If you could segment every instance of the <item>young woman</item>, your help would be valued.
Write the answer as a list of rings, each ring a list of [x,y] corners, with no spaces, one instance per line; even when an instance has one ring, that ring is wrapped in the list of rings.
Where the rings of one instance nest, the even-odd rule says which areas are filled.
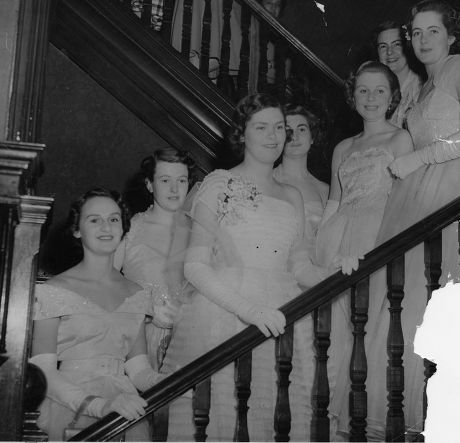
[[[389,166],[393,174],[401,179],[390,195],[377,242],[381,244],[459,196],[460,182],[460,101],[460,55],[451,55],[459,50],[459,13],[442,0],[425,0],[418,3],[411,9],[409,31],[415,55],[425,66],[428,77],[421,90],[418,101],[407,116],[408,128],[414,141],[415,151],[394,160]],[[419,432],[423,425],[423,410],[422,401],[424,380],[422,359],[413,353],[413,340],[417,325],[421,323],[427,300],[426,280],[424,276],[423,244],[408,252],[405,258],[405,294],[401,319],[405,344],[404,362],[405,376],[404,406],[406,427],[411,431]],[[385,282],[383,278],[372,283],[369,316],[368,347],[369,376],[368,380],[369,398],[381,398],[379,403],[371,402],[369,406],[376,432],[383,436],[386,410],[385,358],[389,316]],[[442,286],[449,279],[459,280],[460,274],[458,254],[457,224],[453,224],[443,231],[443,257],[441,281]]]
[[[305,238],[313,245],[315,244],[317,229],[322,216],[329,192],[329,186],[316,178],[308,170],[308,155],[313,143],[317,142],[320,137],[320,123],[317,117],[303,105],[297,104],[288,104],[285,108],[287,129],[292,133],[284,148],[281,164],[274,169],[274,176],[277,181],[296,187],[302,194],[305,212]]]
[[[412,151],[412,142],[408,132],[393,125],[389,120],[399,102],[400,95],[397,77],[388,67],[378,62],[371,61],[362,64],[348,82],[346,91],[349,104],[363,119],[363,132],[344,140],[338,144],[333,153],[331,187],[329,197],[318,232],[316,246],[317,260],[320,265],[327,266],[335,265],[341,267],[344,273],[350,274],[352,270],[357,268],[359,258],[373,249],[384,213],[385,204],[394,182],[388,167],[395,159]],[[328,362],[331,390],[333,394],[330,409],[331,413],[339,419],[337,424],[339,433],[348,431],[348,418],[349,364],[352,348],[350,301],[344,294],[332,304],[332,324],[330,357]]]
[[[379,61],[389,67],[397,75],[400,86],[401,100],[390,120],[394,124],[399,127],[404,127],[407,113],[413,106],[416,102],[421,88],[421,78],[409,67],[409,49],[406,43],[405,29],[399,24],[393,21],[385,21],[379,25],[374,32],[375,37],[374,42],[376,48]]]
[[[160,377],[147,362],[144,323],[146,315],[154,315],[150,292],[123,277],[113,266],[114,253],[122,238],[129,228],[129,221],[126,207],[117,192],[94,187],[72,205],[68,220],[70,232],[83,248],[83,260],[75,266],[37,286],[32,354],[30,361],[41,368],[47,379],[47,396],[40,408],[38,426],[47,432],[50,441],[64,439],[63,431],[73,419],[77,410],[83,405],[83,413],[75,426],[83,429],[113,410],[128,419],[135,419],[143,414],[146,403],[137,393],[137,389],[143,391],[154,385]],[[126,440],[145,441],[149,439],[147,424],[143,421],[126,432]]]
[[[191,239],[185,262],[185,275],[196,289],[190,303],[181,307],[183,316],[172,339],[164,365],[173,370],[190,362],[216,346],[251,324],[256,326],[268,337],[284,333],[285,318],[277,308],[301,293],[294,276],[297,269],[287,268],[296,243],[303,241],[304,211],[301,193],[291,186],[278,183],[273,176],[273,165],[282,153],[286,137],[285,116],[278,100],[266,94],[256,94],[242,99],[235,109],[230,140],[242,162],[230,170],[215,170],[205,178],[194,198],[191,214],[193,219]],[[313,381],[314,369],[312,320],[310,316],[295,325],[293,368],[289,390],[292,417],[291,440],[309,441],[311,411],[310,398]],[[276,379],[274,341],[269,340],[253,350],[251,396],[249,400],[248,423],[250,439],[256,441],[273,441],[273,420],[276,401]],[[209,440],[232,441],[236,417],[234,387],[234,365],[230,364],[212,377],[210,422],[206,430]],[[194,432],[191,399],[184,396],[171,404],[168,440],[190,440]],[[302,272],[304,286],[313,286],[317,281],[308,281],[308,275]]]
[[[146,188],[152,197],[152,203],[146,211],[138,213],[131,219],[131,228],[117,250],[115,258],[115,267],[122,270],[125,277],[147,288],[153,288],[157,295],[155,301],[158,315],[154,318],[152,323],[146,325],[148,353],[152,367],[156,370],[160,369],[171,335],[174,314],[177,310],[176,305],[183,301],[185,286],[183,272],[184,255],[187,245],[190,228],[182,209],[189,187],[193,162],[186,154],[172,147],[157,149],[153,154],[142,161],[141,168]]]

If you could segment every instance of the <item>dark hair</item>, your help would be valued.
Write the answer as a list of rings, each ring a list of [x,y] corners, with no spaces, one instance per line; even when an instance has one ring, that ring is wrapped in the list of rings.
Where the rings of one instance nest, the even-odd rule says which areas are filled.
[[[101,187],[93,187],[85,193],[82,196],[72,203],[67,220],[67,229],[72,235],[79,230],[79,225],[82,209],[85,203],[92,198],[97,197],[105,197],[113,200],[119,207],[121,211],[122,227],[124,236],[129,231],[130,227],[130,216],[129,211],[121,195],[118,191],[111,190]],[[79,243],[81,239],[77,239]]]
[[[355,111],[354,94],[356,86],[356,79],[362,74],[366,72],[381,73],[385,75],[389,83],[391,95],[392,95],[390,104],[386,113],[386,119],[390,118],[401,100],[401,96],[399,82],[397,77],[388,66],[376,61],[367,61],[360,66],[355,73],[348,78],[345,84],[345,94],[348,105]]]
[[[399,30],[399,36],[401,40],[402,44],[403,55],[407,58],[406,59],[410,57],[411,48],[406,37],[406,29],[399,23],[396,22],[396,21],[390,20],[379,23],[373,31],[372,36],[372,40],[373,46],[376,51],[377,59],[378,57],[378,38],[381,33],[388,30],[395,29]]]
[[[324,133],[322,125],[320,120],[316,114],[309,109],[303,104],[297,103],[287,103],[284,108],[285,116],[301,115],[307,120],[313,143],[317,144],[322,141],[324,137]],[[287,129],[289,139],[285,142],[289,142],[292,135]]]
[[[189,156],[187,152],[183,152],[173,147],[168,146],[155,150],[153,154],[143,159],[141,163],[141,171],[144,178],[152,182],[153,180],[158,162],[181,163],[187,166],[189,177],[190,178],[192,173],[192,169],[195,167],[195,163],[191,157]]]
[[[448,36],[454,36],[455,40],[450,49],[450,53],[458,53],[460,48],[460,11],[451,6],[449,3],[443,0],[422,0],[411,8],[409,14],[408,25],[407,25],[409,36],[412,34],[412,24],[415,17],[418,13],[432,11],[439,13],[446,28]]]
[[[284,110],[279,100],[274,96],[264,93],[257,93],[245,97],[240,100],[234,109],[228,140],[231,148],[239,160],[244,159],[244,143],[242,140],[246,127],[247,123],[255,113],[267,108],[278,108],[284,114]]]

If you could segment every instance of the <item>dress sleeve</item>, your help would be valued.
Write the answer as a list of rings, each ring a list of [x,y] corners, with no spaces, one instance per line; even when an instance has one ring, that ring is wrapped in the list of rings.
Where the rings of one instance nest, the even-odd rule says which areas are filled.
[[[34,320],[40,320],[87,312],[89,309],[84,298],[68,290],[47,284],[38,284],[35,289]]]

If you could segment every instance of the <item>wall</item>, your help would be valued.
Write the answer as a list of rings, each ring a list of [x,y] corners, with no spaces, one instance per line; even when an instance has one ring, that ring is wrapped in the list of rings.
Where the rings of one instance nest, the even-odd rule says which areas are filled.
[[[166,145],[165,141],[136,117],[63,54],[50,44],[48,56],[42,124],[42,141],[47,145],[44,157],[44,174],[39,178],[38,195],[51,195],[55,197],[51,234],[66,217],[70,203],[89,188],[98,185],[122,191],[130,178],[137,172],[140,161],[155,149]]]
[[[6,140],[8,120],[7,122],[9,104],[11,91],[11,81],[13,70],[16,41],[17,23],[19,4],[19,0],[0,0],[0,90],[0,140]]]

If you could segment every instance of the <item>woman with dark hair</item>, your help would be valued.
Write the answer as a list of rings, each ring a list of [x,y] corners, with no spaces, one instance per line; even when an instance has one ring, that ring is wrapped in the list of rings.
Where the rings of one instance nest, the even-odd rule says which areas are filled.
[[[394,160],[389,166],[393,174],[402,180],[396,182],[388,201],[377,244],[383,243],[448,203],[460,195],[460,55],[454,55],[459,49],[460,26],[459,13],[446,2],[441,0],[423,0],[411,8],[408,29],[415,55],[425,66],[428,78],[422,87],[418,101],[407,116],[408,129],[414,141],[415,151]],[[420,244],[405,255],[405,293],[401,317],[405,346],[404,361],[405,379],[404,406],[406,427],[411,431],[420,432],[423,428],[423,403],[424,369],[423,360],[413,352],[413,340],[417,326],[421,323],[427,300],[426,279],[424,275],[424,245]],[[380,439],[384,434],[386,408],[385,363],[382,358],[386,351],[386,337],[390,318],[386,293],[386,283],[384,275],[379,279],[373,278],[370,302],[368,340],[369,384],[369,398],[377,398],[381,401],[369,403],[369,415],[372,419],[372,427]],[[460,274],[458,255],[457,223],[443,229],[441,286],[450,279],[459,280]]]
[[[316,115],[303,104],[287,104],[285,108],[286,124],[289,135],[283,151],[282,161],[274,170],[274,176],[277,181],[296,187],[302,194],[305,212],[305,236],[314,247],[317,229],[322,216],[329,192],[329,186],[312,175],[308,169],[308,155],[313,144],[321,145],[322,137],[321,123]]]
[[[145,186],[151,197],[151,204],[146,211],[135,214],[131,221],[131,228],[117,250],[115,258],[115,267],[122,270],[124,276],[146,288],[154,288],[158,298],[154,301],[157,307],[157,315],[152,322],[146,325],[148,353],[152,367],[156,370],[160,370],[171,335],[174,315],[177,311],[176,305],[183,301],[185,285],[183,273],[183,262],[190,228],[182,208],[189,188],[192,170],[194,163],[188,155],[172,147],[166,147],[157,150],[142,161],[141,168]]]
[[[347,82],[346,95],[349,105],[361,116],[363,123],[363,132],[339,142],[334,151],[332,162],[332,177],[329,198],[318,230],[316,246],[316,260],[319,265],[341,267],[344,273],[349,274],[358,267],[358,259],[373,249],[383,216],[385,205],[393,183],[388,167],[395,158],[412,151],[412,142],[408,132],[393,125],[388,121],[398,105],[400,97],[398,78],[386,65],[371,60],[361,65],[353,76]],[[348,432],[348,397],[349,383],[348,370],[352,346],[352,329],[349,297],[343,294],[332,303],[332,315],[331,346],[328,363],[328,373],[330,378],[331,398],[330,412],[338,419],[336,426],[339,434]]]
[[[403,127],[407,113],[413,106],[417,100],[421,85],[421,78],[411,69],[410,62],[415,57],[410,53],[411,49],[407,46],[406,34],[406,30],[399,24],[393,21],[385,21],[378,25],[374,32],[373,42],[376,49],[378,58],[380,62],[386,65],[397,75],[400,86],[401,98],[398,106],[389,121],[399,127]]]
[[[40,416],[36,424],[47,433],[50,441],[60,441],[65,439],[64,431],[74,419],[78,410],[81,414],[75,426],[79,428],[87,427],[103,416],[114,411],[128,419],[136,419],[143,415],[146,403],[138,394],[137,390],[145,391],[158,382],[161,376],[151,368],[147,361],[144,323],[146,316],[154,316],[151,293],[122,276],[113,266],[115,250],[130,227],[127,209],[118,193],[101,188],[93,188],[72,205],[68,220],[69,231],[75,240],[80,243],[83,250],[83,259],[75,266],[37,286],[31,363],[35,364],[44,372],[47,382],[46,398],[40,407]],[[143,421],[126,432],[126,439],[130,441],[145,441],[149,439],[147,424]]]
[[[265,94],[257,94],[243,98],[236,107],[233,117],[230,141],[241,162],[230,170],[217,169],[205,177],[195,196],[191,212],[193,222],[191,239],[185,262],[185,275],[196,289],[189,304],[181,305],[182,317],[173,336],[164,365],[173,370],[190,362],[234,335],[249,325],[256,325],[267,337],[284,333],[285,317],[278,308],[301,293],[295,275],[302,275],[301,285],[312,286],[318,281],[311,281],[307,272],[298,272],[302,263],[295,259],[303,240],[304,216],[302,197],[298,189],[277,182],[273,176],[273,165],[282,153],[286,139],[285,118],[281,104],[277,99]],[[295,325],[293,367],[290,377],[289,395],[292,417],[290,439],[309,441],[311,410],[310,398],[314,373],[314,358],[312,320],[309,316]],[[274,340],[268,340],[252,351],[252,368],[251,395],[249,399],[248,424],[250,439],[256,441],[273,441],[273,420],[277,395]],[[210,441],[231,441],[233,437],[236,417],[234,387],[234,365],[230,364],[212,376],[210,420],[206,432]],[[171,404],[168,440],[190,441],[194,433],[192,404],[190,397],[184,396]]]

